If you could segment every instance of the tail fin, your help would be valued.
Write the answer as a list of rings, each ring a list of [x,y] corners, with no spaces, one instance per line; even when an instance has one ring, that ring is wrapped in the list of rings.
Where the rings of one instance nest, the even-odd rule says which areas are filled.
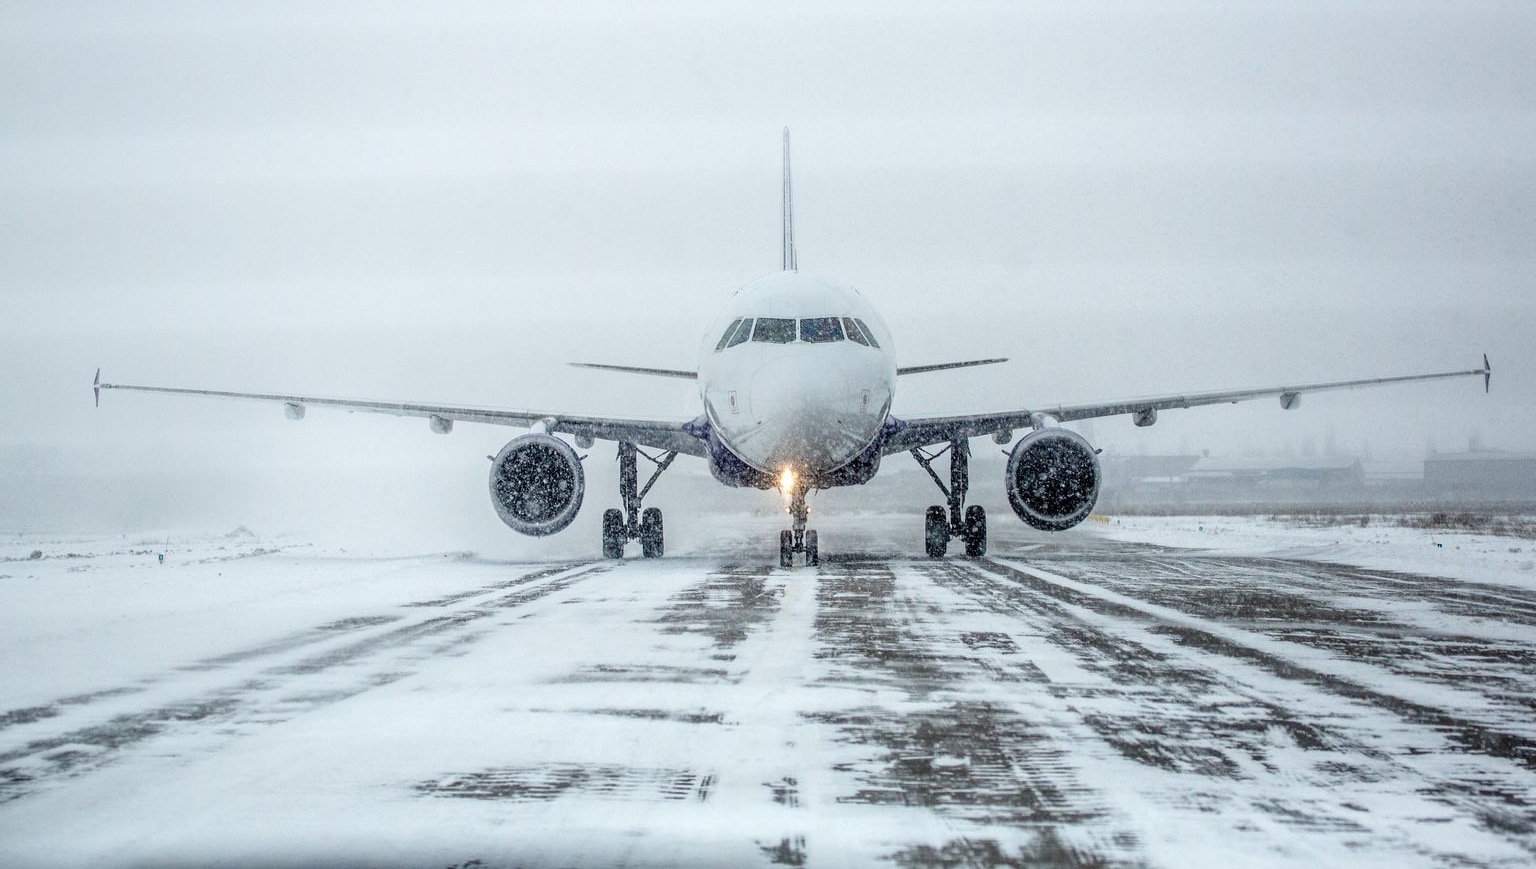
[[[789,129],[785,127],[783,133],[783,189],[782,212],[782,268],[786,271],[797,271],[797,258],[794,235],[790,157],[790,142]]]

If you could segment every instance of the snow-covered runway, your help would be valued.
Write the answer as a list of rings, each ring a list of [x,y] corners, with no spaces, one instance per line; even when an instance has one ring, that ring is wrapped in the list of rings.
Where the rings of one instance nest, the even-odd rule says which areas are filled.
[[[1536,859],[1536,588],[1271,556],[1167,549],[1094,534],[1038,535],[997,522],[991,558],[936,561],[896,552],[917,547],[910,517],[822,538],[833,555],[818,569],[779,570],[764,551],[728,542],[657,561],[514,563],[460,553],[364,557],[294,544],[208,537],[159,567],[151,550],[119,540],[17,541],[0,552],[0,865],[518,866],[787,865],[1521,866]]]

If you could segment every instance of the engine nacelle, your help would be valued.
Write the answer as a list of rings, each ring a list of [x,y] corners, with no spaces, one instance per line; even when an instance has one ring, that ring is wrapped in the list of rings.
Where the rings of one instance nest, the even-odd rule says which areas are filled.
[[[561,531],[573,521],[579,511],[584,493],[584,474],[581,462],[570,445],[556,437],[541,433],[530,433],[518,437],[507,443],[493,460],[489,481],[491,499],[498,515],[506,525],[525,535],[544,536]]]
[[[1101,478],[1097,454],[1084,438],[1071,430],[1060,428],[1044,428],[1031,433],[1018,442],[1011,452],[1007,467],[1005,484],[1011,506],[1023,521],[1039,530],[1056,531],[1072,528],[1088,517],[1097,501]]]

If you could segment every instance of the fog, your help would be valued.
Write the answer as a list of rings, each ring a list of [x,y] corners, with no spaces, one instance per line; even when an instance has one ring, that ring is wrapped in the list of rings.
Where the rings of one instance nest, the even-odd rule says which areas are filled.
[[[800,268],[857,285],[885,313],[904,366],[983,356],[1011,356],[1006,366],[903,378],[894,411],[905,416],[1075,403],[1145,394],[1475,368],[1486,351],[1496,369],[1490,395],[1472,380],[1313,396],[1287,414],[1269,402],[1165,413],[1151,430],[1114,418],[1083,429],[1108,453],[1279,454],[1310,442],[1379,458],[1420,459],[1429,449],[1536,449],[1536,296],[1530,287],[1536,226],[1536,10],[1519,3],[1141,3],[1062,9],[1026,4],[546,4],[224,3],[7,3],[0,25],[0,530],[144,529],[201,524],[412,535],[447,546],[510,538],[486,502],[485,458],[516,432],[471,424],[437,437],[420,421],[316,411],[296,425],[268,406],[115,393],[94,409],[87,386],[96,367],[117,382],[464,403],[561,412],[688,419],[699,412],[692,384],[567,368],[569,360],[693,369],[702,331],[736,287],[779,266],[779,129],[792,128]],[[697,497],[757,510],[772,493],[711,491],[701,462],[683,459],[655,491],[677,534]],[[591,450],[586,510],[563,541],[499,545],[592,548],[598,507],[613,501],[611,443]],[[919,510],[878,479],[867,491],[869,506]],[[1000,498],[1000,480],[973,483],[986,498]]]

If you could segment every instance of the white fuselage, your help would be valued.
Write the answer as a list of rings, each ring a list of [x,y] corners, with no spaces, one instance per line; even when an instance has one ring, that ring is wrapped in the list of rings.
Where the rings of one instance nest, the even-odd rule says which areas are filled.
[[[866,451],[880,434],[891,406],[896,369],[890,332],[873,307],[858,291],[793,271],[782,271],[754,281],[735,293],[706,337],[698,370],[701,396],[711,428],[725,447],[756,470],[777,476],[787,470],[809,482],[839,469]]]

